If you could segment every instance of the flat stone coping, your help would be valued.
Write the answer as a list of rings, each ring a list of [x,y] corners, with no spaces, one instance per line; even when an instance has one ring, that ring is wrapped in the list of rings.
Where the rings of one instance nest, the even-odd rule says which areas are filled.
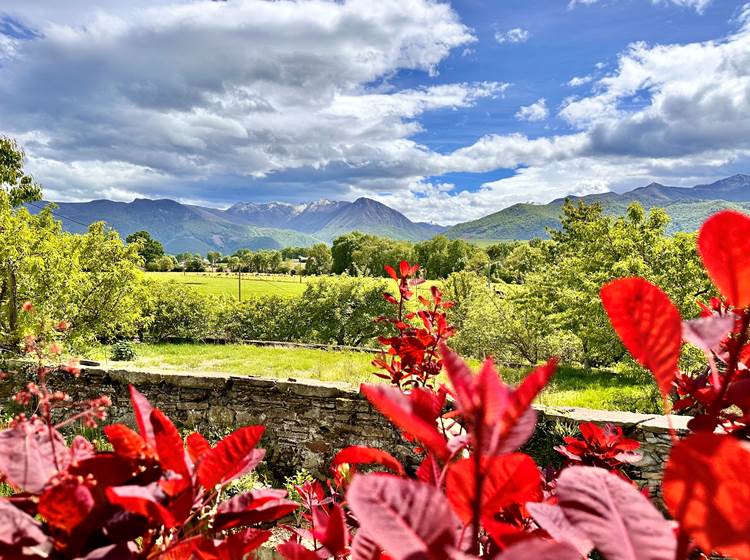
[[[315,397],[334,397],[343,393],[347,396],[361,398],[358,387],[346,382],[325,382],[309,379],[268,377],[250,374],[243,375],[221,372],[176,370],[155,368],[142,368],[134,369],[98,366],[81,368],[81,377],[88,375],[107,377],[124,384],[131,383],[135,385],[164,383],[184,387],[220,390],[235,384],[268,387],[276,387],[279,391]],[[688,433],[687,423],[691,420],[690,416],[649,414],[573,407],[556,407],[536,405],[532,407],[549,419],[564,420],[578,423],[583,422],[608,423],[626,428],[637,426],[645,431],[656,433],[668,433],[672,428],[678,433]]]

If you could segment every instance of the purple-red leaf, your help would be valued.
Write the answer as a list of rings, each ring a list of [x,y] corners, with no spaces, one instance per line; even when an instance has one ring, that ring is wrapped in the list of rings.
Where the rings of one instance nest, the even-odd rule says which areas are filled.
[[[538,502],[536,503],[527,503],[526,507],[538,525],[548,533],[555,541],[565,542],[574,547],[578,551],[579,556],[588,557],[588,555],[594,547],[593,542],[581,531],[571,524],[565,516],[563,509],[558,506],[545,503]]]
[[[606,284],[601,290],[601,299],[613,327],[627,349],[638,362],[651,371],[661,392],[665,396],[669,394],[677,372],[682,336],[681,318],[677,309],[661,289],[642,278],[622,278]]]
[[[156,482],[147,486],[127,485],[129,486],[110,487],[106,489],[106,495],[110,503],[120,506],[125,510],[145,517],[150,525],[163,525],[167,528],[173,528],[176,523],[173,515],[161,503],[165,496]]]
[[[235,527],[280,519],[298,508],[299,504],[286,498],[285,490],[266,489],[268,490],[254,490],[234,497],[219,504],[214,521],[215,530],[222,530]]]
[[[701,227],[698,237],[698,250],[708,273],[715,285],[731,305],[740,308],[750,306],[750,216],[731,210],[725,210],[712,215]]]
[[[455,544],[457,522],[448,502],[441,492],[433,486],[411,480],[404,480],[390,475],[356,475],[347,493],[347,501],[366,533],[386,553],[395,560],[419,559],[430,560],[442,560],[448,556],[448,552]]]
[[[198,479],[205,489],[211,489],[220,484],[225,484],[236,478],[248,473],[262,461],[264,454],[264,450],[255,448],[265,430],[264,426],[247,426],[237,430],[220,441],[215,447],[204,453],[198,465],[197,472]]]
[[[583,556],[574,548],[568,544],[536,538],[524,540],[507,548],[496,560],[581,560]]]
[[[683,340],[697,347],[707,354],[711,352],[718,353],[720,349],[720,343],[731,333],[735,319],[735,315],[716,315],[708,317],[703,317],[696,319],[682,322],[682,334]]]
[[[42,530],[41,524],[32,517],[19,509],[5,499],[0,499],[0,551],[12,552],[15,548],[19,558],[22,557],[20,549],[24,548],[37,552],[40,557],[46,557],[52,547],[52,541]]]
[[[588,537],[607,560],[675,560],[676,542],[673,527],[634,486],[606,470],[593,467],[569,467],[563,471],[558,480],[557,488],[559,504],[569,522]]]
[[[32,494],[40,494],[50,478],[68,466],[70,462],[70,453],[63,438],[58,431],[40,422],[22,422],[17,424],[12,428],[0,431],[0,474],[4,475],[10,484]]]

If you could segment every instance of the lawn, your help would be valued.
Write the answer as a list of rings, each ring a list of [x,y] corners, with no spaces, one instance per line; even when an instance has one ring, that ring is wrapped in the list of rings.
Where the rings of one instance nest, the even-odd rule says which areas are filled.
[[[370,365],[373,355],[368,353],[331,351],[312,349],[263,347],[233,344],[141,344],[136,347],[137,359],[132,362],[108,362],[106,347],[90,356],[110,366],[121,366],[131,368],[157,368],[170,370],[219,372],[281,378],[302,378],[326,381],[344,381],[356,386],[362,382],[375,382],[380,379],[371,374],[376,370]],[[650,383],[641,377],[596,370],[583,370],[564,366],[537,400],[539,404],[551,406],[568,406],[640,412],[658,412],[659,406]],[[503,377],[510,383],[517,383],[526,371],[502,369]],[[475,368],[480,364],[472,360],[471,365]]]
[[[162,281],[172,281],[193,287],[199,292],[205,295],[226,295],[238,297],[239,283],[237,274],[208,273],[154,272],[150,272],[146,274],[147,279]],[[301,295],[304,290],[309,278],[303,276],[242,274],[241,290],[243,299],[265,295],[277,295],[293,297]]]
[[[145,278],[162,282],[172,281],[192,287],[204,295],[224,295],[238,297],[239,282],[237,275],[228,273],[215,273],[147,272]],[[242,299],[268,295],[277,295],[291,297],[296,297],[302,295],[307,283],[319,278],[314,276],[266,275],[242,273]],[[427,281],[417,289],[426,291],[432,284],[440,284],[436,281]],[[368,277],[362,277],[361,282],[370,282],[381,280]]]

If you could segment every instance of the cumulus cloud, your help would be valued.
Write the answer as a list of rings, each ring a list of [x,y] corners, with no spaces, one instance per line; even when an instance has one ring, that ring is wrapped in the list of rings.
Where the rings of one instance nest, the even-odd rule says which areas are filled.
[[[549,115],[549,111],[544,98],[541,98],[534,103],[527,106],[522,106],[515,115],[517,119],[525,121],[534,122],[545,120]]]
[[[530,31],[520,28],[513,28],[504,32],[496,32],[494,36],[496,41],[499,43],[522,43],[527,41],[530,37]]]
[[[594,79],[592,75],[580,76],[582,77],[575,76],[568,81],[567,85],[571,87],[578,87],[590,83]]]
[[[385,85],[374,93],[369,85],[404,69],[434,73],[452,49],[469,45],[476,40],[449,5],[428,0],[383,0],[375,10],[369,0],[329,0],[291,1],[236,0],[226,3],[199,1],[114,9],[101,8],[82,23],[48,21],[25,2],[16,2],[16,17],[26,17],[32,26],[39,17],[39,37],[12,44],[17,55],[2,67],[0,121],[7,132],[18,134],[44,133],[45,142],[31,141],[26,146],[34,161],[62,161],[69,167],[87,162],[127,162],[148,183],[156,176],[167,182],[183,181],[187,190],[191,182],[222,174],[261,177],[294,168],[324,168],[337,164],[358,167],[395,167],[418,158],[421,149],[407,139],[420,128],[414,119],[426,111],[467,106],[482,97],[498,95],[505,86],[497,83],[457,84],[394,92]],[[103,186],[124,184],[118,175],[105,176]],[[63,191],[61,174],[48,179],[56,190]],[[45,3],[54,11],[56,2],[50,0]]]

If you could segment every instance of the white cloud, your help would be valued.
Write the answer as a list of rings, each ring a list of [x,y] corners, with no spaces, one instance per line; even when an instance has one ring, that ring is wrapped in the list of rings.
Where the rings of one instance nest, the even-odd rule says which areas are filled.
[[[712,0],[651,0],[651,3],[656,5],[661,4],[667,5],[669,4],[694,9],[696,12],[701,13],[711,4]],[[601,0],[570,0],[567,8],[572,9],[577,5],[592,5],[597,3]]]
[[[590,83],[594,78],[590,74],[586,76],[580,76],[582,77],[575,76],[568,81],[567,85],[571,87],[579,87],[586,84]]]
[[[549,116],[549,111],[546,104],[545,98],[541,98],[531,105],[519,107],[520,108],[515,115],[517,119],[532,122],[536,122],[544,120]]]
[[[13,0],[2,8],[40,30],[39,38],[14,43],[12,60],[0,68],[0,119],[6,132],[33,138],[26,146],[41,180],[50,168],[34,162],[58,162],[66,166],[113,165],[123,161],[170,184],[183,183],[183,198],[193,182],[229,174],[250,177],[265,177],[295,169],[355,168],[350,177],[337,177],[342,186],[388,171],[387,176],[414,165],[424,151],[407,138],[421,128],[415,119],[426,111],[467,107],[480,98],[501,94],[506,85],[495,83],[462,83],[399,91],[385,86],[375,90],[367,86],[404,69],[434,74],[450,50],[467,47],[476,40],[448,4],[424,0],[383,0],[374,5],[368,0],[282,0],[275,2],[257,0],[162,2],[125,5],[108,0],[94,13],[78,0],[68,6],[79,18],[64,15],[56,0],[41,0],[30,5],[24,0]],[[57,173],[48,179],[65,198],[78,198],[88,184],[70,174],[71,185],[65,190]],[[121,187],[127,183],[119,174],[100,174],[101,188]],[[44,143],[33,141],[34,135],[46,137]],[[11,50],[2,43],[0,55]]]
[[[496,32],[494,36],[495,40],[499,43],[522,43],[527,41],[530,37],[530,31],[520,28],[514,28],[504,32]]]

